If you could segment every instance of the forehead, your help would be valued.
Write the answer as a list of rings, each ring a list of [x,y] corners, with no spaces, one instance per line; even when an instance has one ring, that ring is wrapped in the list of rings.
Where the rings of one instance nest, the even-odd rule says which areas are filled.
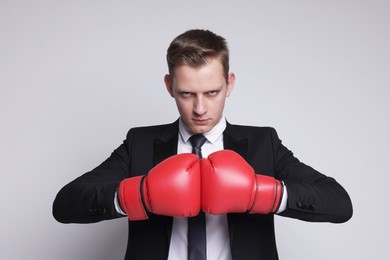
[[[174,69],[173,83],[175,87],[184,88],[194,88],[205,87],[210,88],[220,87],[224,85],[225,80],[223,71],[223,67],[221,63],[218,59],[209,59],[206,64],[197,67],[193,67],[188,65],[182,65]]]

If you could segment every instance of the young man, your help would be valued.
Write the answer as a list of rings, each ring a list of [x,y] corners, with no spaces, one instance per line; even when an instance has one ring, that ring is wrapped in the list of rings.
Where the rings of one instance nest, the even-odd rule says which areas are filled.
[[[171,124],[130,129],[126,139],[101,165],[66,185],[58,194],[53,205],[53,215],[59,221],[65,223],[89,223],[126,216],[129,218],[129,235],[126,259],[197,259],[278,259],[274,231],[274,214],[308,221],[342,223],[352,217],[352,204],[346,191],[333,179],[300,162],[281,142],[274,129],[266,127],[253,127],[234,125],[227,122],[223,115],[225,100],[231,93],[235,83],[235,75],[229,71],[229,54],[225,39],[207,30],[190,30],[176,37],[168,48],[167,57],[169,72],[164,79],[167,90],[176,102],[180,117],[177,121]],[[200,138],[203,144],[195,144],[194,138]],[[206,232],[198,236],[199,231]]]

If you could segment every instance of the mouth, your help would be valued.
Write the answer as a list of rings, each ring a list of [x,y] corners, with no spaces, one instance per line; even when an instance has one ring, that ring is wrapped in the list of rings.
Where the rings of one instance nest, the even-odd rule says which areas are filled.
[[[196,125],[207,125],[209,121],[209,119],[198,119],[194,118],[193,121]]]

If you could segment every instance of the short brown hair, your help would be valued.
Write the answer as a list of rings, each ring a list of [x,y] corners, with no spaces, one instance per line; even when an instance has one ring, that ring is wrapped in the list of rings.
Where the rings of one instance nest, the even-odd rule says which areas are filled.
[[[185,32],[174,39],[168,48],[166,57],[167,59],[169,72],[172,76],[175,68],[182,65],[188,65],[194,67],[198,67],[205,64],[209,58],[213,58],[217,57],[221,62],[223,67],[225,80],[228,80],[229,66],[229,50],[225,39],[222,37],[208,30],[194,29]]]

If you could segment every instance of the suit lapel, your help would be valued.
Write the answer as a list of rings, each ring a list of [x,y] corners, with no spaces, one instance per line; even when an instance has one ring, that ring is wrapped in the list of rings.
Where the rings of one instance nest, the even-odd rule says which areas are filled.
[[[167,127],[167,128],[161,136],[161,137],[155,140],[154,143],[154,165],[156,165],[165,159],[174,155],[177,154],[178,136],[178,119],[177,121]]]
[[[178,136],[178,120],[172,124],[168,125],[162,135],[154,141],[153,164],[156,165],[161,162],[167,158],[177,154]],[[171,239],[172,227],[173,218],[171,217],[159,216],[155,216],[163,223],[165,223],[166,230],[166,234],[167,248],[169,248],[169,244]]]
[[[236,152],[245,159],[247,156],[248,144],[248,140],[247,136],[246,136],[241,133],[237,131],[236,127],[231,125],[228,122],[225,130],[223,134],[224,149],[232,150]]]
[[[232,125],[227,122],[227,125],[223,135],[224,149],[232,150],[238,153],[242,157],[246,160],[248,153],[248,137],[241,132],[243,131],[238,131],[237,127]],[[230,244],[233,245],[235,231],[237,220],[238,215],[233,213],[227,214],[230,240]]]

